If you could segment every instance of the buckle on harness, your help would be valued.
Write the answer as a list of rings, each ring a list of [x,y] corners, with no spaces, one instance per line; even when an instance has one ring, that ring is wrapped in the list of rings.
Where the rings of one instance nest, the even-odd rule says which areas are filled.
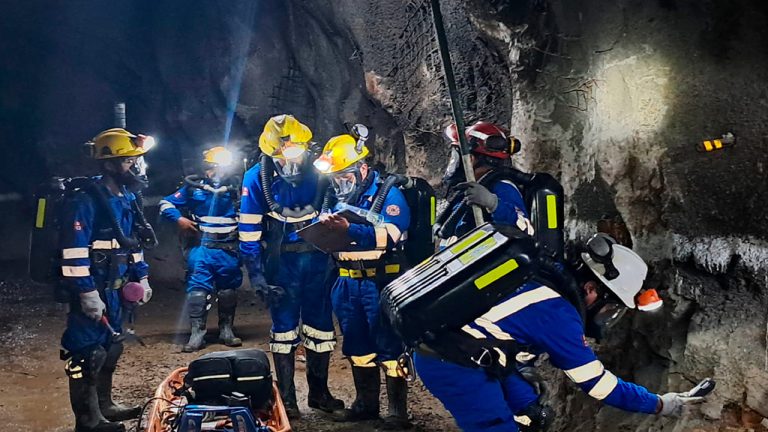
[[[475,358],[475,356],[470,356],[470,360],[477,365],[482,368],[486,368],[490,367],[493,363],[494,359],[492,354],[490,350],[486,348],[482,348],[478,358]]]
[[[412,356],[411,354],[413,349],[409,349],[398,357],[397,362],[397,373],[404,378],[406,382],[412,382],[416,379],[414,365]]]

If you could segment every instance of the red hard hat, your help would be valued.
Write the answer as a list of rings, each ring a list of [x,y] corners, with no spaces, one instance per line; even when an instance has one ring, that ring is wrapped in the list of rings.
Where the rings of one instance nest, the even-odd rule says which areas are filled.
[[[472,153],[480,154],[486,156],[494,158],[503,159],[509,158],[512,154],[517,153],[521,147],[520,141],[513,137],[508,137],[506,133],[498,126],[488,122],[480,121],[466,129],[466,136]],[[456,125],[453,123],[445,128],[444,134],[452,146],[459,146],[459,138]]]
[[[508,158],[520,149],[520,143],[517,139],[508,137],[502,128],[492,123],[479,121],[467,129],[466,133],[472,152],[493,158],[504,159]]]

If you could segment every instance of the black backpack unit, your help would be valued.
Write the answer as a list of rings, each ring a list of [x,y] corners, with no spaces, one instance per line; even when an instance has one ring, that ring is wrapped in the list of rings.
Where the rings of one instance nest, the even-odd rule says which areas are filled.
[[[40,186],[35,196],[36,210],[32,232],[29,253],[29,275],[31,279],[37,282],[50,284],[59,281],[61,273],[59,269],[61,252],[59,240],[64,203],[73,197],[75,193],[92,184],[93,179],[87,177],[65,178],[54,177],[47,183]],[[67,302],[68,298],[61,298],[61,293],[57,290],[56,300],[60,302]]]
[[[434,254],[435,250],[432,229],[436,215],[436,196],[434,190],[428,182],[422,178],[405,176],[393,174],[388,174],[381,184],[370,210],[378,214],[382,213],[384,201],[391,187],[395,186],[399,187],[405,198],[410,210],[410,223],[408,231],[408,237],[404,247],[405,256],[409,265],[414,266]]]
[[[552,176],[547,173],[526,173],[509,167],[496,169],[483,177],[479,183],[489,189],[498,182],[506,180],[512,182],[520,191],[530,215],[530,220],[535,231],[534,237],[543,254],[558,262],[565,262],[564,251],[565,247],[564,228],[564,193],[562,185]],[[457,206],[464,197],[459,193],[451,201],[444,212],[439,217],[437,221],[439,227],[437,231],[438,237],[446,239],[454,232],[455,225],[471,212],[468,205]]]
[[[510,294],[537,275],[539,269],[538,250],[533,239],[515,227],[487,223],[463,236],[455,244],[432,256],[386,286],[381,292],[381,307],[396,331],[407,345],[414,346],[432,341],[447,330],[457,329],[479,317],[497,304],[499,300]]]
[[[208,353],[191,362],[184,380],[186,387],[192,390],[190,402],[198,404],[215,405],[219,404],[228,405],[227,398],[231,397],[233,393],[238,393],[250,399],[250,407],[255,410],[266,410],[272,407],[273,400],[272,395],[273,387],[272,374],[268,357],[264,351],[257,349],[242,349],[237,350]]]

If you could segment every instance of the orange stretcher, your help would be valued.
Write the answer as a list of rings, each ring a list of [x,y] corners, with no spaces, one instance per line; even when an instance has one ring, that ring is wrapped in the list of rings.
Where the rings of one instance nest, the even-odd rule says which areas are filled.
[[[178,389],[182,388],[184,384],[184,377],[187,372],[187,367],[182,367],[172,372],[158,387],[154,395],[155,399],[149,414],[146,432],[171,432],[171,426],[174,420],[181,410],[187,403],[185,396],[179,396],[175,395]],[[292,430],[282,401],[277,388],[273,382],[273,394],[274,402],[270,412],[253,412],[254,418],[263,421],[269,428],[271,432],[288,432]],[[223,424],[216,426],[224,428],[229,425]]]

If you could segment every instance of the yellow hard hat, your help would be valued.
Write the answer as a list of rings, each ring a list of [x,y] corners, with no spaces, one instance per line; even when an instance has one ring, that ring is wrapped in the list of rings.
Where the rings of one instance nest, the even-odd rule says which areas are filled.
[[[270,157],[281,158],[287,156],[290,158],[298,156],[309,148],[309,144],[313,136],[311,130],[305,125],[301,123],[293,116],[284,114],[270,118],[265,125],[259,140],[259,147],[262,152]],[[293,148],[293,155],[283,155],[285,148]]]
[[[321,155],[314,163],[315,168],[322,173],[326,174],[335,173],[346,169],[365,158],[369,153],[368,148],[350,135],[346,134],[333,137],[328,141],[323,150]]]
[[[135,157],[143,155],[155,144],[155,140],[150,136],[140,135],[135,135],[124,129],[120,128],[112,128],[99,133],[93,140],[93,157],[96,159],[104,159],[120,157]]]
[[[222,146],[218,146],[212,148],[208,150],[203,151],[203,157],[205,163],[217,165],[222,166],[227,166],[231,164],[233,160],[233,156],[231,152]]]

